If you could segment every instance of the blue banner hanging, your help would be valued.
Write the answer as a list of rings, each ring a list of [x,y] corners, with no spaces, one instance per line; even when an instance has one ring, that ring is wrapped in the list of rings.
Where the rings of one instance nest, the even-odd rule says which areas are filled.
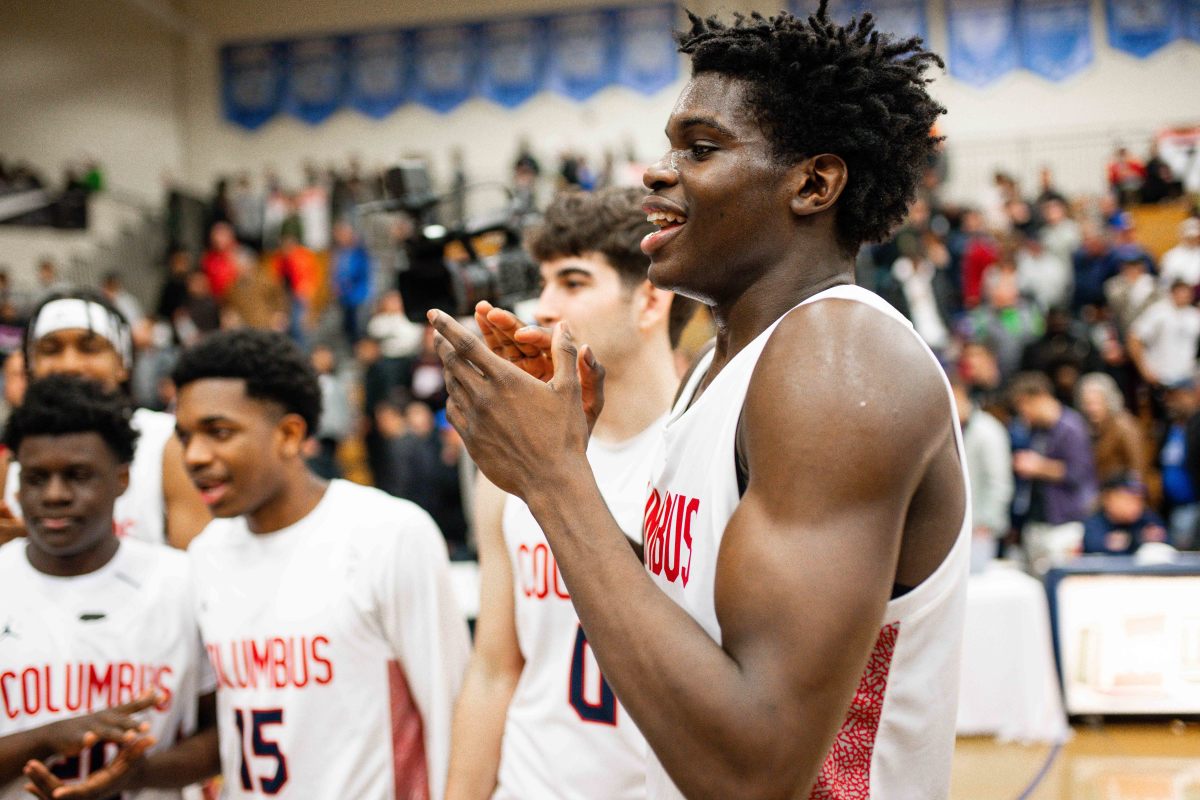
[[[1178,37],[1177,10],[1175,0],[1106,0],[1106,16],[1109,42],[1112,47],[1140,58],[1145,58]]]
[[[616,80],[617,47],[616,42],[616,14],[611,11],[595,11],[551,17],[548,21],[550,48],[547,72],[547,87],[575,100],[585,100]]]
[[[547,56],[547,39],[544,19],[526,19],[490,23],[483,26],[480,33],[482,54],[479,75],[479,90],[482,95],[508,108],[515,107],[542,90]]]
[[[477,30],[471,26],[461,25],[416,30],[413,36],[414,71],[413,76],[413,99],[438,112],[447,113],[468,99],[474,93],[478,51]]]
[[[278,112],[283,102],[286,80],[285,64],[286,54],[284,45],[264,44],[227,46],[221,49],[222,93],[224,113],[227,120],[251,130],[258,128]]]
[[[618,12],[618,82],[646,95],[653,94],[674,82],[678,76],[679,56],[674,38],[675,10],[671,4],[651,7],[625,9]]]
[[[383,119],[408,100],[410,74],[410,43],[405,31],[389,31],[352,36],[348,41],[348,62],[347,99],[350,106],[372,118]]]
[[[1016,68],[1019,60],[1016,33],[1015,13],[1013,0],[947,0],[948,54],[948,70],[953,77],[970,85],[981,88],[991,84]]]
[[[928,42],[928,30],[924,0],[853,0],[850,4],[856,16],[860,16],[868,10],[874,15],[876,29],[890,34],[899,39],[918,37]]]
[[[343,105],[345,97],[346,59],[346,40],[336,36],[310,39],[296,40],[288,43],[288,78],[284,106],[287,111],[310,125],[320,124]]]
[[[1093,57],[1090,24],[1090,0],[1018,0],[1018,26],[1022,67],[1051,81],[1061,81],[1073,76],[1092,63]]]

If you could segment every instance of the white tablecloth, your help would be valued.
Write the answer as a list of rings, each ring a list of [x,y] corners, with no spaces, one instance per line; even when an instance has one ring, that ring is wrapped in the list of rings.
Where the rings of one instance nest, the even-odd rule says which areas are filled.
[[[959,735],[992,735],[1003,741],[1063,743],[1070,735],[1054,664],[1051,634],[1045,590],[1040,582],[1013,567],[997,561],[983,573],[969,577],[957,727]]]

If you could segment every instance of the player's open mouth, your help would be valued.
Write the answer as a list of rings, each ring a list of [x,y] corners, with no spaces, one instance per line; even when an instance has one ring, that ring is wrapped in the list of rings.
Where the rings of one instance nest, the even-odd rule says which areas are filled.
[[[228,492],[229,484],[223,481],[207,480],[199,480],[195,482],[201,496],[202,501],[208,506],[212,507],[220,502]]]
[[[681,211],[667,207],[656,199],[655,201],[648,201],[643,207],[649,222],[658,226],[659,230],[651,233],[644,237],[641,243],[641,249],[646,255],[651,256],[665,245],[687,223],[687,216]]]

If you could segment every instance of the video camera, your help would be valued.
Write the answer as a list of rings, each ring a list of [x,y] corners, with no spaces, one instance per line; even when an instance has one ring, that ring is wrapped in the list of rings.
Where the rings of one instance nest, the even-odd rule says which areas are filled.
[[[397,274],[397,287],[402,295],[407,317],[415,322],[424,322],[426,311],[435,307],[457,316],[469,316],[478,301],[486,300],[497,306],[512,309],[520,302],[536,296],[541,281],[538,266],[521,247],[522,230],[527,220],[513,205],[511,192],[503,186],[510,205],[481,218],[441,223],[438,211],[451,199],[465,200],[466,193],[481,188],[501,186],[489,183],[463,187],[456,192],[438,197],[432,190],[427,168],[422,161],[408,160],[385,173],[385,186],[389,199],[382,202],[389,208],[403,210],[412,217],[414,230],[404,244],[408,267]]]

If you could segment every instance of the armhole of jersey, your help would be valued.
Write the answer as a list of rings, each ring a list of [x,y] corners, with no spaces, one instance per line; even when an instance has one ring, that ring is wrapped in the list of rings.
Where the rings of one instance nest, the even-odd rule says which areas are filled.
[[[739,499],[746,493],[750,476],[748,459],[745,452],[744,439],[744,421],[745,405],[739,414],[735,435],[734,463]]]
[[[672,402],[672,410],[677,405],[684,392],[687,388],[694,374],[709,352],[715,348],[716,341],[715,336],[702,346],[693,359],[692,363],[679,382],[677,390]]]

